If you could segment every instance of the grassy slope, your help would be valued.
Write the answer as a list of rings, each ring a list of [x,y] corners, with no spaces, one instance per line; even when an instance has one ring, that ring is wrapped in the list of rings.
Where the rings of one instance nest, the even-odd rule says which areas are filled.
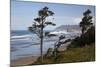
[[[60,52],[59,53],[56,61],[55,62],[53,57],[45,58],[44,57],[44,61],[43,64],[47,64],[60,63],[66,63],[79,62],[93,61],[95,61],[95,46],[93,43],[92,45],[83,47],[73,48],[68,48],[66,51]],[[39,58],[35,64],[41,64],[40,61],[40,60]]]

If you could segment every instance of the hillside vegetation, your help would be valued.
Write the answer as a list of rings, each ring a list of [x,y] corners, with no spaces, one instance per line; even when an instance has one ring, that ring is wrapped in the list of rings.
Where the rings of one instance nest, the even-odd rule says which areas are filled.
[[[57,60],[55,61],[53,56],[51,57],[44,57],[44,60],[42,64],[49,64],[62,63],[67,63],[80,62],[94,61],[95,61],[95,45],[93,44],[89,45],[88,45],[81,48],[80,47],[74,48],[69,48],[65,51],[61,52],[58,53]],[[41,64],[40,58],[33,64]]]

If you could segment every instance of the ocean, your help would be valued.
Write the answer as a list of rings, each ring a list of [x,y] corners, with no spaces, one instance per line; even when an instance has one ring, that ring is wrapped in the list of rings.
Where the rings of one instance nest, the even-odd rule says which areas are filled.
[[[11,46],[10,44],[11,48],[10,46],[11,50],[11,52],[10,56],[11,60],[15,60],[20,58],[32,56],[40,56],[40,40],[37,35],[30,32],[26,30],[13,30],[15,31],[11,30],[11,35],[10,42]],[[59,36],[56,36],[52,37],[45,37],[43,41],[43,54],[45,54],[47,52],[48,48],[54,48],[54,45],[57,40],[58,40]],[[76,38],[74,37],[79,35],[79,33],[67,32],[66,32],[66,37],[67,39],[74,38]]]

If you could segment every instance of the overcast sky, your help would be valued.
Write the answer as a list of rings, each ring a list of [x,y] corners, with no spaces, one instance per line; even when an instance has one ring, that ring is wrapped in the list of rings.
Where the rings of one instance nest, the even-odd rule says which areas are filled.
[[[92,16],[95,16],[95,8],[94,6],[84,5],[86,6],[82,5],[73,5],[63,4],[47,3],[43,3],[31,2],[17,1],[13,0],[15,1],[12,0],[11,3],[11,30],[27,30],[29,26],[31,26],[33,21],[34,21],[33,19],[37,17],[38,11],[39,10],[45,6],[49,7],[49,9],[55,13],[54,16],[48,18],[48,20],[49,20],[55,23],[57,25],[55,26],[50,26],[46,27],[47,30],[51,30],[61,25],[72,25],[79,24],[79,23],[81,20],[83,12],[87,10],[88,9],[90,9],[92,12]]]

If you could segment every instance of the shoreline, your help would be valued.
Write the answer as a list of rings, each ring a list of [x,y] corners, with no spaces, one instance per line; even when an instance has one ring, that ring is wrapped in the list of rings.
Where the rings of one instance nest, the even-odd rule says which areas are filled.
[[[30,57],[25,57],[14,60],[11,60],[11,67],[16,66],[23,66],[27,65],[32,64],[37,61],[37,60],[39,56],[28,56]],[[69,44],[71,42],[69,42],[65,44],[61,44],[63,45],[57,50],[62,51],[66,50],[66,48]]]
[[[10,61],[10,65],[11,67],[15,66],[19,66],[28,65],[34,63],[38,58],[38,56],[29,56],[31,57],[26,57],[14,60],[12,60]]]

